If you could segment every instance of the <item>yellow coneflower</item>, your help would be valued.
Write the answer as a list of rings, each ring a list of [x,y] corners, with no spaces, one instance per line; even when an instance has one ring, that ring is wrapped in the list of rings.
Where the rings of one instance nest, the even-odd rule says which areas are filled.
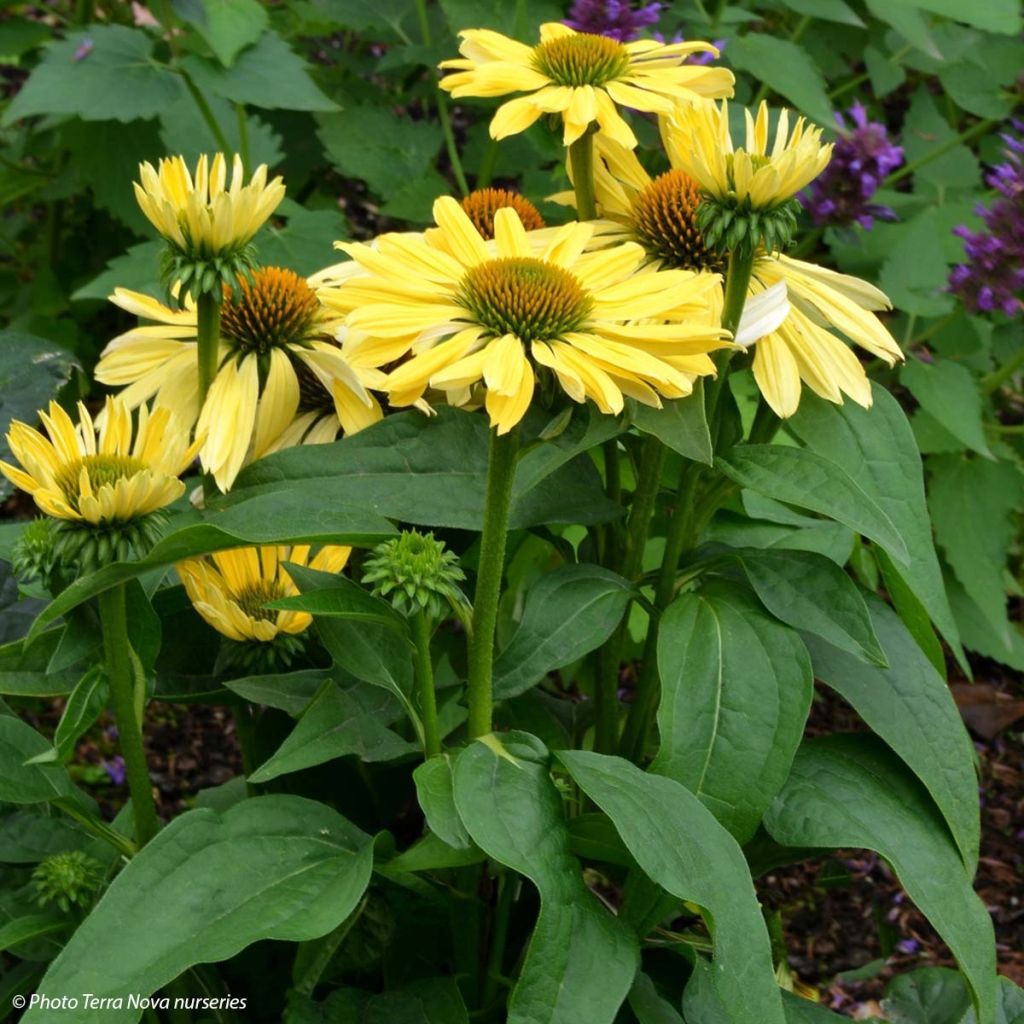
[[[340,321],[322,306],[311,286],[291,270],[268,267],[254,273],[251,283],[243,281],[234,297],[224,296],[220,325],[221,343],[217,373],[201,411],[198,405],[199,384],[196,351],[197,318],[194,305],[188,302],[182,310],[173,310],[147,296],[117,288],[112,298],[116,305],[154,324],[135,328],[114,339],[105,350],[94,375],[104,384],[127,387],[122,396],[130,407],[156,396],[157,403],[171,408],[187,427],[198,421],[197,432],[206,438],[200,453],[204,469],[212,474],[220,490],[229,489],[243,464],[291,443],[332,441],[340,430],[352,434],[382,417],[380,406],[367,389],[383,380],[379,370],[349,358],[334,338]]]
[[[633,273],[645,259],[641,247],[631,244],[584,254],[594,228],[588,224],[569,224],[557,231],[539,255],[514,209],[496,211],[494,243],[486,243],[458,202],[445,196],[434,203],[434,214],[443,245],[404,236],[381,236],[374,247],[357,244],[341,245],[364,270],[335,289],[324,289],[322,299],[367,338],[359,347],[369,349],[380,366],[412,355],[389,374],[384,384],[393,405],[408,405],[420,399],[428,386],[448,392],[455,404],[466,404],[474,387],[482,386],[492,425],[505,434],[521,420],[533,397],[537,365],[551,370],[567,395],[578,403],[590,398],[605,414],[622,411],[624,394],[658,407],[660,396],[674,398],[691,393],[693,376],[715,370],[707,353],[728,344],[723,331],[707,323],[703,297],[713,283],[685,271]]]
[[[678,107],[663,126],[663,137],[672,165],[687,172],[707,194],[719,200],[738,204],[753,210],[769,209],[789,200],[821,173],[829,162],[833,146],[821,142],[821,129],[809,124],[800,116],[790,132],[788,109],[780,112],[774,136],[770,141],[768,105],[762,101],[756,119],[745,109],[746,133],[743,147],[735,147],[730,131],[728,104],[724,99],[721,104],[704,103]]]
[[[871,406],[871,387],[859,359],[829,328],[838,330],[856,344],[892,365],[903,357],[897,344],[874,312],[892,308],[883,292],[862,280],[781,255],[761,252],[755,256],[748,298],[755,308],[774,297],[776,314],[762,320],[745,312],[735,339],[746,348],[755,343],[753,367],[755,378],[770,407],[782,418],[797,412],[802,381],[821,397],[840,404],[845,394],[864,407]],[[632,241],[642,246],[653,266],[690,270],[716,278],[709,300],[710,315],[716,322],[722,307],[722,256],[706,246],[696,222],[701,199],[700,186],[679,164],[678,148],[666,147],[672,168],[654,178],[643,168],[633,152],[608,140],[599,140],[595,172],[595,195],[604,220],[595,226],[605,243]]]
[[[181,156],[161,159],[157,169],[146,161],[139,166],[140,181],[134,184],[136,198],[143,213],[167,242],[186,257],[207,259],[244,248],[279,204],[286,192],[280,176],[267,183],[267,165],[257,168],[248,183],[244,185],[244,169],[239,155],[233,157],[231,181],[227,183],[227,162],[219,152],[210,162],[205,154],[199,158],[194,178]]]
[[[226,638],[236,641],[270,642],[282,634],[295,635],[307,629],[312,620],[307,612],[267,609],[266,603],[299,593],[284,565],[289,563],[331,573],[339,573],[346,563],[351,549],[343,546],[324,546],[312,559],[310,546],[263,546],[231,549],[180,562],[176,567],[189,597],[197,613]]]
[[[137,427],[133,433],[132,413],[123,401],[107,398],[102,426],[97,427],[83,403],[78,404],[79,421],[77,427],[63,408],[54,401],[39,415],[49,438],[22,422],[13,420],[6,440],[22,468],[0,461],[0,470],[11,482],[29,494],[44,513],[58,519],[96,526],[131,522],[173,503],[184,491],[185,485],[178,477],[195,457],[197,445],[189,446],[187,436],[168,409],[141,407]]]
[[[487,29],[460,31],[462,58],[443,61],[440,68],[455,71],[441,79],[440,86],[457,98],[473,96],[493,97],[521,91],[530,94],[502,104],[489,126],[491,136],[498,139],[521,132],[546,113],[560,114],[564,122],[564,144],[570,145],[584,134],[592,123],[625,146],[636,147],[635,136],[615,104],[644,112],[669,113],[674,103],[730,96],[735,78],[727,69],[682,63],[693,52],[719,52],[707,42],[667,43],[644,39],[624,44],[605,36],[578,32],[558,22],[541,25],[539,44],[529,46]]]

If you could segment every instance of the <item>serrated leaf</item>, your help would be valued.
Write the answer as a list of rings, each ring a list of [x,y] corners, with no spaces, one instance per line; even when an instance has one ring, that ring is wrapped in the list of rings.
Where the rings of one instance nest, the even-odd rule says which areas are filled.
[[[230,67],[238,53],[258,40],[267,26],[269,19],[265,7],[256,0],[193,0],[177,6],[179,15],[190,22],[211,47],[217,57],[225,66]]]
[[[902,0],[913,6],[940,15],[992,32],[1010,35],[1020,34],[1022,28],[1020,5],[1013,0],[987,0],[980,4],[964,4],[954,0]]]
[[[637,937],[603,907],[584,884],[579,863],[570,852],[561,798],[549,775],[549,754],[540,741],[528,734],[512,732],[473,743],[460,754],[455,766],[455,800],[459,815],[474,841],[491,857],[529,878],[540,892],[541,908],[518,980],[509,999],[508,1024],[611,1024],[631,985],[640,959]]]
[[[807,640],[816,676],[841,695],[920,779],[945,817],[970,873],[976,869],[979,846],[979,818],[973,745],[949,689],[892,610],[871,594],[868,601],[875,631],[891,666],[886,668],[866,664],[814,637]]]
[[[745,860],[738,845],[693,794],[672,779],[645,773],[623,759],[584,751],[567,751],[556,754],[583,791],[611,818],[623,840],[646,876],[677,898],[693,902],[705,909],[713,923],[716,989],[733,1020],[756,1020],[761,1024],[784,1024],[780,992],[775,982],[768,936]]]
[[[877,542],[901,562],[906,563],[909,557],[906,545],[891,518],[844,468],[828,455],[815,450],[777,445],[742,445],[730,449],[727,457],[716,458],[715,465],[734,482],[775,499],[826,515]]]
[[[286,267],[303,276],[307,276],[336,261],[338,253],[333,247],[334,241],[349,237],[349,227],[346,218],[337,210],[307,210],[286,198],[254,240],[263,264]]]
[[[914,95],[904,123],[902,141],[907,163],[913,163],[926,156],[937,147],[954,140],[956,133],[936,106],[935,99],[923,84]],[[914,176],[916,181],[926,181],[935,185],[962,188],[978,187],[981,181],[981,169],[977,158],[967,145],[959,144],[919,167]],[[928,256],[923,250],[918,250],[917,257]],[[888,4],[889,9],[899,9],[899,4]]]
[[[873,406],[869,411],[847,402],[841,408],[811,395],[805,395],[798,413],[787,422],[807,446],[825,453],[870,492],[896,525],[910,552],[910,562],[906,566],[893,561],[893,569],[919,599],[961,663],[966,664],[947,597],[931,534],[920,457],[907,419],[896,399],[878,384],[872,384]]]
[[[106,301],[117,286],[142,292],[156,298],[165,298],[160,283],[159,262],[166,245],[160,241],[146,241],[130,247],[122,254],[110,260],[106,269],[94,278],[78,288],[71,295],[72,301],[98,300]]]
[[[799,742],[810,705],[813,681],[807,653],[798,635],[763,612],[749,594],[736,585],[718,584],[682,595],[664,612],[659,630],[657,658],[662,689],[657,718],[661,745],[651,770],[685,785],[741,843],[750,839],[762,815],[782,785]]]
[[[80,998],[83,992],[124,999],[124,993],[151,994],[194,964],[228,959],[257,939],[275,939],[295,942],[316,938],[332,930],[350,914],[369,882],[372,866],[372,840],[325,805],[301,797],[273,795],[247,799],[223,814],[207,809],[189,811],[174,820],[128,863],[48,970],[43,982],[49,996],[76,995],[79,1008],[60,1011],[67,1024],[91,1024],[97,1019]],[[139,1014],[125,1002],[124,1009],[103,1009],[104,1024],[133,1024]],[[24,1014],[25,1024],[44,1024],[52,1014],[49,1009],[36,1007]]]
[[[901,369],[900,380],[910,391],[920,406],[967,447],[987,457],[993,458],[984,433],[981,398],[975,378],[964,365],[946,359],[928,363],[912,358]]]
[[[48,47],[42,59],[4,113],[2,124],[9,125],[24,117],[40,114],[76,115],[88,121],[118,120],[124,122],[155,117],[185,91],[179,75],[152,58],[153,39],[143,31],[119,25],[96,25],[71,33]]]
[[[828,21],[863,28],[865,23],[852,8],[843,0],[782,0],[786,7],[801,14]]]
[[[510,698],[526,691],[551,671],[569,664],[598,647],[608,639],[620,621],[634,592],[632,585],[621,576],[595,565],[580,564],[563,566],[542,576],[527,593],[523,616],[508,645],[499,656],[494,667],[494,694],[497,699]]]
[[[870,736],[834,736],[805,743],[798,753],[786,785],[764,818],[767,831],[782,845],[801,847],[866,848],[882,854],[892,865],[905,891],[951,949],[968,979],[982,1022],[993,1024],[996,1004],[995,944],[992,924],[985,906],[972,890],[971,882],[950,833],[924,790],[907,772],[897,757]]]

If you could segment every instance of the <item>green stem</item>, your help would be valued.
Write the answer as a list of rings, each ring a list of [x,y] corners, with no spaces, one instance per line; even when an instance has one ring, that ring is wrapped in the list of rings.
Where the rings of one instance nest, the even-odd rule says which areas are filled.
[[[754,262],[754,251],[750,246],[744,246],[729,253],[723,303],[722,326],[734,335],[739,325],[746,300]],[[734,351],[726,348],[713,356],[717,369],[717,374],[708,391],[707,404],[707,418],[712,430],[712,438],[716,437],[717,432],[716,417],[719,400],[728,376],[728,366]]]
[[[610,500],[616,503],[621,503],[621,477],[618,439],[613,438],[604,442],[602,446],[605,469],[605,489]]]
[[[433,668],[431,653],[431,639],[433,631],[433,622],[426,612],[421,610],[412,618],[413,636],[415,647],[415,677],[424,731],[424,754],[427,759],[439,755],[441,751],[441,743],[438,720]]]
[[[491,429],[484,515],[472,624],[473,629],[469,652],[468,702],[469,706],[468,733],[471,740],[492,732],[493,693],[492,680],[496,626],[516,459],[519,446],[519,427],[502,435]]]
[[[593,135],[588,131],[569,146],[569,157],[576,199],[577,217],[579,221],[594,220],[597,215],[594,189],[593,150]]]
[[[792,43],[797,43],[811,24],[812,18],[810,15],[805,15],[798,22],[790,34],[789,39]],[[763,100],[767,97],[770,91],[769,87],[766,82],[762,82],[750,105],[753,108],[758,107]]]
[[[983,392],[987,394],[992,393],[1012,377],[1015,373],[1024,368],[1024,344],[1023,346],[1000,367],[983,377],[981,383]]]
[[[499,149],[497,140],[489,138],[477,172],[475,185],[478,190],[489,187],[492,181],[497,163]]]
[[[117,832],[100,820],[87,813],[75,803],[72,797],[54,801],[55,805],[80,824],[86,831],[107,843],[125,857],[131,858],[137,851],[136,845],[126,837]]]
[[[233,151],[219,123],[201,91],[195,84],[187,73],[182,72],[182,77],[203,119],[209,128],[219,149],[226,158],[230,157]]]
[[[499,985],[503,979],[502,970],[507,943],[507,937],[512,907],[518,886],[518,878],[510,872],[504,872],[498,880],[499,890],[497,904],[494,915],[489,954],[483,991],[482,1006],[486,1011],[496,1000]]]
[[[221,306],[216,297],[208,293],[202,293],[197,300],[197,349],[199,384],[199,405],[201,409],[219,368],[220,325]]]
[[[828,99],[833,100],[849,91],[855,89],[865,82],[870,80],[870,73],[864,72],[852,77],[829,92]],[[907,45],[887,57],[887,63],[895,65],[915,48],[911,45]]]
[[[146,759],[140,722],[135,709],[135,684],[130,655],[127,627],[125,590],[123,585],[118,585],[99,594],[98,601],[104,646],[115,718],[132,801],[137,846],[141,848],[158,832],[159,826]]]
[[[888,187],[915,173],[925,166],[954,148],[983,134],[999,124],[997,120],[987,119],[979,122],[936,147],[930,149],[916,160],[912,161],[889,175],[882,182],[882,187]]]
[[[448,106],[448,98],[443,94],[439,94],[437,98],[438,114],[449,160],[457,184],[464,197],[470,191],[453,131]]]

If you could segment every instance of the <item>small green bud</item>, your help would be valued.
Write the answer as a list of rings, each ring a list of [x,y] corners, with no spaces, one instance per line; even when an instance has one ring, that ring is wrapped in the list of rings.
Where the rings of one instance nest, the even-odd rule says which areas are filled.
[[[364,565],[363,583],[372,585],[374,595],[389,599],[397,611],[410,617],[422,611],[435,620],[441,618],[446,604],[457,610],[468,603],[457,584],[466,577],[457,564],[457,556],[431,533],[425,534],[412,529],[376,547]]]
[[[51,518],[37,518],[26,525],[12,551],[12,569],[19,581],[26,584],[39,580],[44,586],[48,586],[58,561],[56,544],[59,525]]]
[[[795,198],[788,199],[776,206],[764,209],[752,209],[747,201],[739,201],[732,194],[721,199],[705,195],[696,215],[696,223],[704,238],[706,245],[724,254],[742,247],[762,248],[768,252],[781,251],[789,247],[797,227],[799,203]]]
[[[81,851],[66,851],[46,858],[33,870],[31,883],[36,895],[36,902],[41,908],[55,903],[65,914],[73,906],[86,907],[102,884],[103,870],[101,863]]]

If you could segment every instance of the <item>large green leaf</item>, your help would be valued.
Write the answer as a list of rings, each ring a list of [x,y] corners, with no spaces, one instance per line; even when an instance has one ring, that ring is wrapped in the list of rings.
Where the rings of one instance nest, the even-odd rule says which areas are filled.
[[[265,32],[258,42],[241,53],[229,69],[217,62],[195,55],[186,56],[182,63],[199,88],[235,103],[248,104],[261,108],[309,111],[329,111],[337,109],[337,105],[320,90],[309,75],[306,64],[276,32]]]
[[[192,23],[211,48],[223,65],[230,67],[239,52],[259,39],[268,23],[268,15],[265,7],[256,0],[187,0],[176,7],[180,16]]]
[[[473,840],[494,859],[531,879],[540,893],[541,908],[520,976],[509,1000],[508,1024],[611,1024],[629,990],[639,962],[638,941],[618,919],[609,914],[585,886],[578,861],[571,855],[561,798],[549,775],[549,754],[540,741],[526,733],[511,732],[469,745],[456,760],[454,793],[457,809]]]
[[[51,764],[27,764],[32,758],[50,753],[50,744],[33,728],[18,718],[5,714],[0,717],[0,802],[12,804],[33,804],[71,797],[75,791],[64,767]]]
[[[417,767],[413,774],[419,803],[431,831],[450,847],[461,850],[473,848],[474,844],[456,809],[454,794],[454,765],[450,754],[433,757]]]
[[[79,1009],[60,1011],[67,1024],[129,1024],[139,1019],[139,1011],[130,1009],[87,1010],[81,1002],[82,992],[124,999],[129,992],[147,995],[171,981],[193,964],[225,960],[258,939],[304,941],[326,934],[347,918],[364,892],[372,870],[372,841],[326,805],[298,797],[273,795],[246,800],[222,814],[208,809],[191,810],[173,821],[126,866],[48,970],[41,987],[52,999],[66,994],[79,997]],[[45,1024],[52,1011],[35,1007],[24,1016],[25,1024]]]
[[[805,444],[836,462],[867,489],[896,526],[910,553],[909,563],[901,564],[893,559],[893,569],[915,593],[962,664],[966,664],[945,590],[930,530],[920,458],[910,425],[898,402],[884,387],[872,384],[874,403],[870,410],[864,410],[851,401],[839,406],[806,394],[797,414],[787,422]]]
[[[0,334],[0,460],[13,461],[6,438],[12,420],[16,419],[34,425],[37,421],[37,413],[67,382],[78,365],[77,360],[70,353],[51,341],[11,330],[2,330]],[[13,488],[5,476],[0,481],[0,498],[10,494]]]
[[[497,660],[494,669],[494,692],[498,699],[510,698],[527,690],[551,671],[569,664],[598,647],[610,636],[620,621],[633,592],[631,584],[617,574],[595,565],[579,564],[563,566],[541,577],[527,593],[523,617],[509,643]]]
[[[953,0],[905,0],[909,5],[978,27],[987,31],[1012,35],[1018,34],[1022,31],[1020,5],[1014,0],[987,0],[982,4],[963,4]]]
[[[691,396],[665,401],[661,410],[638,403],[632,420],[638,430],[655,436],[669,448],[689,459],[711,465],[713,460],[712,444],[706,416],[702,385],[698,381]]]
[[[964,1016],[971,1008],[971,1000],[962,976],[949,968],[927,967],[894,977],[887,987],[882,1006],[889,1024],[963,1024]]]
[[[980,827],[973,745],[949,689],[894,612],[873,595],[868,599],[874,628],[888,658],[889,668],[867,664],[813,636],[807,639],[816,676],[839,693],[916,774],[942,812],[957,843],[969,872],[974,873],[978,857]]]
[[[863,660],[885,665],[885,656],[874,633],[867,606],[860,592],[847,574],[829,558],[812,552],[747,549],[736,552],[759,599],[773,615],[790,625],[823,638],[835,646],[854,654]]]
[[[661,744],[652,770],[685,785],[741,843],[753,836],[762,815],[783,784],[800,740],[811,701],[813,681],[809,658],[798,633],[767,615],[744,589],[736,585],[718,584],[682,595],[664,612],[658,634],[658,665],[663,690],[657,716]]]
[[[992,457],[985,436],[982,415],[981,396],[971,372],[964,365],[948,360],[926,363],[918,359],[911,359],[900,371],[900,382],[909,389],[921,407],[967,447],[988,457]]]
[[[1024,990],[1015,984],[1007,977],[1001,976],[999,980],[999,1003],[996,1016],[996,1024],[1024,1024]],[[965,1017],[962,1024],[977,1024],[977,1015],[972,1008]]]
[[[62,817],[52,817],[29,810],[18,810],[0,815],[0,864],[35,864],[54,854],[69,850],[80,849],[89,841],[89,837],[70,820]]]
[[[715,988],[734,1021],[783,1024],[782,1004],[774,976],[769,938],[746,863],[738,844],[688,789],[671,779],[646,773],[623,759],[582,751],[566,751],[555,754],[587,796],[608,814],[645,875],[674,896],[698,904],[707,911],[714,940]]]
[[[727,458],[717,458],[715,464],[728,477],[741,485],[766,496],[829,516],[878,543],[904,564],[908,559],[907,547],[891,518],[838,461],[812,450],[780,445],[743,445],[730,449]]]
[[[397,702],[384,690],[365,686],[341,687],[330,679],[321,688],[320,692],[302,715],[294,729],[274,754],[251,774],[250,781],[260,783],[344,756],[355,755],[363,762],[391,761],[415,753],[419,748],[405,740],[386,726],[398,713]]]
[[[391,416],[365,430],[329,445],[302,446],[268,456],[243,470],[224,502],[230,504],[283,492],[317,509],[355,500],[383,516],[410,524],[480,530],[483,517],[489,429],[485,415],[443,406],[429,420],[416,410]],[[535,472],[525,472],[520,485],[518,468],[510,521],[513,530],[548,523],[577,523],[588,525],[620,516],[622,508],[605,498],[595,467],[589,460],[577,458],[538,480]],[[521,463],[538,457],[527,451]]]
[[[53,656],[59,649],[64,632],[64,628],[59,627],[43,632],[36,641],[27,647],[22,639],[14,640],[0,646],[0,696],[21,696],[40,697],[61,696],[69,694],[80,678],[81,673],[73,669],[54,671],[50,666]]]
[[[982,1024],[994,1024],[996,1000],[995,942],[991,920],[983,903],[973,892],[959,852],[943,820],[924,789],[910,776],[896,755],[869,736],[833,736],[805,743],[798,753],[786,785],[764,819],[769,833],[782,845],[800,847],[863,847],[883,855],[892,865],[904,889],[953,952],[969,982]]]
[[[100,121],[114,119],[126,122],[141,118],[147,119],[157,116],[183,92],[185,87],[179,75],[152,58],[153,39],[141,30],[118,25],[94,25],[71,33],[49,46],[39,64],[5,111],[2,124],[8,125],[23,117],[39,114],[77,115],[85,120]]]
[[[937,540],[956,576],[969,596],[978,606],[996,633],[1008,637],[1012,627],[1007,616],[1006,574],[1008,552],[1016,536],[1019,525],[1019,509],[1024,499],[1024,476],[1014,463],[948,455],[929,458],[928,463],[928,496]]]
[[[173,519],[163,538],[144,559],[135,562],[115,563],[77,580],[62,592],[37,618],[28,635],[33,640],[46,625],[90,598],[112,587],[183,559],[222,549],[252,544],[329,543],[375,544],[395,532],[392,524],[366,508],[334,503],[310,505],[293,492],[255,495],[250,501],[208,510],[204,513],[186,512]]]

